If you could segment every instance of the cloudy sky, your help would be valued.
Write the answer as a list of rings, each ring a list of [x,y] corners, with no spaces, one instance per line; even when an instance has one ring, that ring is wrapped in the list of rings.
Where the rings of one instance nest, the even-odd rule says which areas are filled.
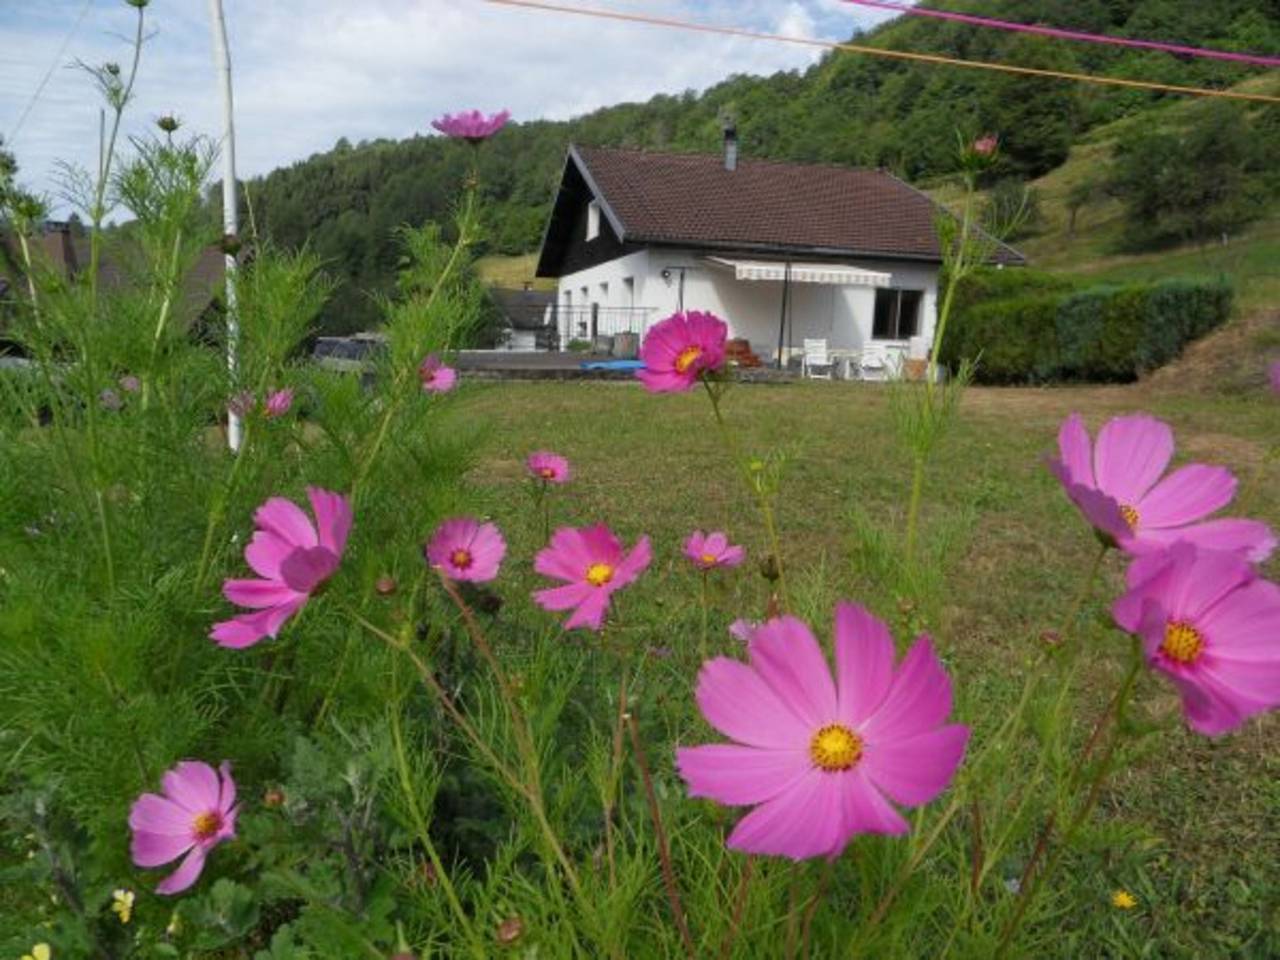
[[[816,48],[693,33],[492,5],[481,0],[224,0],[235,84],[238,166],[242,177],[262,173],[330,148],[337,139],[401,138],[427,131],[430,118],[458,108],[510,109],[516,119],[566,118],[604,105],[707,86],[734,72],[765,73],[808,65],[819,54]],[[89,78],[75,64],[126,60],[136,12],[121,0],[0,0],[0,135],[19,160],[22,183],[55,198],[54,163],[60,159],[95,167],[98,106]],[[188,131],[215,133],[220,112],[206,0],[151,0],[135,101],[129,111],[125,134],[149,133],[151,119],[169,112],[182,118]],[[800,36],[841,39],[886,17],[836,0],[562,0],[567,4],[610,8]]]

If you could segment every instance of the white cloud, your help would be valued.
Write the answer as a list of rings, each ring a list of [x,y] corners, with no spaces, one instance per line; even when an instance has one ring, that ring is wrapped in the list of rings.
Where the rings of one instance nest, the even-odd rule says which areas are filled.
[[[225,0],[235,85],[238,164],[243,175],[260,174],[329,148],[338,139],[401,138],[428,131],[430,118],[460,108],[511,109],[515,119],[566,118],[609,104],[710,85],[733,73],[764,73],[807,66],[815,58],[814,48],[492,5],[475,0]],[[12,143],[27,183],[49,192],[54,161],[61,158],[95,166],[98,108],[86,76],[64,64],[78,58],[91,63],[124,59],[134,11],[121,0],[95,0],[40,99]],[[173,111],[184,119],[188,131],[215,133],[220,111],[204,4],[158,0],[147,11],[153,34],[145,45],[137,94],[124,132],[145,135],[154,116]],[[593,4],[641,14],[740,26],[793,36],[846,38],[856,26],[885,18],[830,0],[601,0]],[[0,22],[7,43],[0,55],[0,132],[8,135],[80,11],[81,0],[49,0],[34,10],[3,5]]]

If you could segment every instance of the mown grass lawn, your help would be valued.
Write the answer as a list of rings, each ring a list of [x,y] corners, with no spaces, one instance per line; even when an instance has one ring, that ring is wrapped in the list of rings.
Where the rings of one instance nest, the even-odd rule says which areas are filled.
[[[896,595],[884,566],[884,546],[899,535],[909,473],[908,459],[895,444],[886,391],[872,384],[742,385],[724,403],[742,444],[753,453],[787,452],[780,513],[794,609],[826,635],[833,599],[854,598],[897,625],[900,645],[916,627],[933,632],[956,680],[960,719],[975,725],[975,743],[1004,715],[1047,631],[1058,627],[1097,547],[1043,465],[1064,415],[1079,410],[1093,429],[1109,416],[1146,409],[1171,422],[1179,444],[1175,461],[1206,460],[1229,465],[1242,481],[1234,510],[1280,525],[1280,464],[1266,456],[1280,441],[1280,405],[1273,397],[1201,398],[1162,393],[1144,387],[970,390],[928,477],[924,523],[926,546],[938,554],[942,581],[914,602]],[[1162,724],[1114,779],[1101,807],[1104,828],[1058,878],[1038,921],[1046,930],[1061,929],[1054,956],[1273,956],[1280,947],[1280,872],[1276,860],[1280,823],[1280,725],[1272,717],[1216,742],[1184,730],[1169,685],[1148,675],[1139,686],[1137,722]],[[508,599],[522,619],[547,615],[523,607],[524,587],[538,583],[529,560],[542,543],[541,525],[531,515],[521,461],[530,450],[547,447],[570,457],[576,475],[554,506],[558,522],[607,522],[629,542],[644,531],[654,539],[655,561],[645,579],[622,598],[623,629],[643,630],[676,653],[672,676],[692,671],[700,632],[696,580],[679,556],[683,537],[694,528],[724,528],[759,558],[765,542],[750,499],[732,469],[703,395],[646,396],[637,385],[608,383],[506,383],[471,387],[466,403],[487,425],[472,474],[483,503],[511,540]],[[1075,733],[1082,738],[1117,680],[1125,638],[1111,629],[1107,606],[1121,583],[1122,563],[1109,556],[1074,642],[1084,645]],[[731,619],[764,615],[769,587],[750,561],[715,594],[717,635]],[[1132,890],[1139,907],[1126,913],[1109,905],[1113,889]],[[1009,850],[999,875],[1015,878],[1029,850]],[[1008,776],[1018,778],[1036,747],[1029,742],[1027,756],[1010,758]],[[673,783],[670,758],[657,759],[658,776]]]

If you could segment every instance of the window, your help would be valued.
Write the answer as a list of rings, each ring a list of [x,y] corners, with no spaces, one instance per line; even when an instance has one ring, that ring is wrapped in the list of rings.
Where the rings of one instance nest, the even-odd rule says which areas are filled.
[[[600,230],[600,208],[598,202],[593,200],[588,204],[587,213],[586,240],[591,241],[598,237]]]
[[[623,284],[623,291],[624,307],[633,308],[635,304],[634,277],[625,277],[622,282]]]
[[[907,340],[919,333],[919,317],[923,291],[917,290],[886,288],[877,288],[872,336],[876,340]]]
[[[608,282],[601,282],[599,286],[600,292],[600,299],[601,303],[608,304],[609,294],[609,286]]]

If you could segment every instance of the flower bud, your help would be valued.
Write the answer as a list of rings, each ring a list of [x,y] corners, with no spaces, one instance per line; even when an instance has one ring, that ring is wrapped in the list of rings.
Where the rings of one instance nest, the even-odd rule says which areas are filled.
[[[375,584],[375,590],[381,596],[391,596],[397,591],[397,583],[395,579],[387,574],[379,577]]]

